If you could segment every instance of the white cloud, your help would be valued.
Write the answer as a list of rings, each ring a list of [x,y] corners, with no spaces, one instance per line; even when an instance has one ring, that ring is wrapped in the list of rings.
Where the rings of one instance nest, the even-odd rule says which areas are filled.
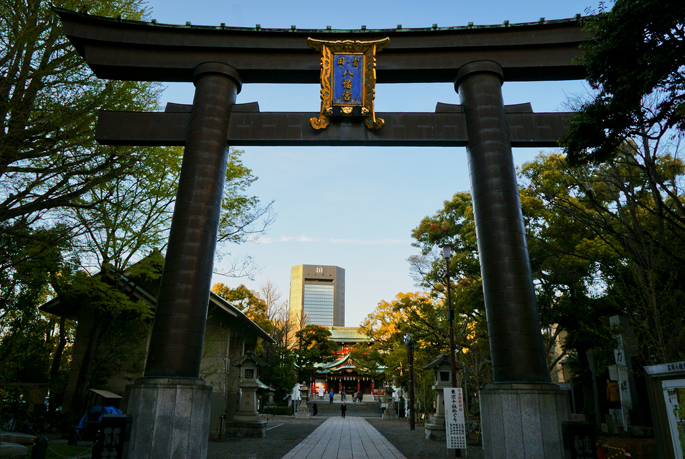
[[[265,236],[260,237],[250,241],[261,244],[269,244],[283,242],[316,242],[319,240],[305,235],[295,236],[290,236],[282,235],[277,238],[273,238]]]
[[[411,244],[412,240],[408,239],[383,239],[371,240],[349,239],[340,239],[332,238],[327,241],[334,244],[342,244],[365,245],[404,245]]]
[[[330,238],[324,241],[331,244],[344,245],[408,245],[412,243],[412,239],[372,239],[368,240],[360,239]],[[261,244],[270,244],[296,242],[306,243],[313,242],[322,242],[321,239],[312,237],[302,234],[303,235],[295,236],[282,235],[279,237],[275,237],[262,236],[251,240],[250,242]]]

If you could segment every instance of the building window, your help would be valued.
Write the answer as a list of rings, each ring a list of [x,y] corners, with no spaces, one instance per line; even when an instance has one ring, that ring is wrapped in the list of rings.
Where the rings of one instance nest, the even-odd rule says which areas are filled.
[[[305,284],[304,289],[303,310],[306,314],[311,324],[316,324],[330,327],[333,326],[334,314],[334,286],[329,284],[327,285],[317,285]]]

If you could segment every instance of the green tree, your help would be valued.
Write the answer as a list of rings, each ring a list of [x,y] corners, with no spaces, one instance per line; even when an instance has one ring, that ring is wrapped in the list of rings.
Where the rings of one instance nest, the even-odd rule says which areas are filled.
[[[684,333],[682,301],[684,273],[682,262],[685,256],[682,181],[684,166],[681,160],[669,154],[660,154],[637,143],[625,142],[614,156],[603,164],[569,167],[562,155],[539,156],[535,162],[523,166],[522,174],[528,182],[528,195],[545,196],[545,206],[565,222],[575,221],[563,238],[567,241],[578,240],[575,246],[563,245],[557,241],[554,246],[563,257],[575,257],[581,265],[589,262],[593,270],[588,270],[586,296],[592,293],[600,300],[593,308],[606,314],[622,312],[630,318],[638,336],[640,352],[644,363],[663,363],[683,358]]]
[[[408,387],[408,369],[407,352],[404,336],[412,333],[414,344],[414,374],[415,396],[423,412],[433,405],[434,393],[431,387],[434,383],[433,370],[422,370],[424,366],[442,353],[449,353],[449,331],[445,302],[434,295],[423,293],[399,293],[392,302],[380,301],[375,310],[365,318],[360,327],[360,331],[372,339],[373,343],[362,360],[368,368],[384,367],[386,379],[394,382],[398,385]],[[473,327],[467,330],[465,321],[457,321],[458,326],[463,329],[461,335],[457,329],[460,346],[466,349],[464,354],[470,358],[479,350],[474,348]],[[476,371],[476,367],[471,367],[471,371]]]
[[[432,292],[437,297],[441,298],[444,304],[441,315],[444,333],[442,348],[446,353],[449,340],[447,323],[446,266],[440,247],[447,243],[453,248],[449,262],[452,308],[455,315],[454,327],[456,348],[461,351],[460,358],[466,366],[468,393],[473,395],[492,380],[492,376],[485,310],[471,194],[466,192],[454,193],[451,200],[444,202],[444,206],[433,215],[424,217],[418,226],[412,231],[413,245],[421,250],[421,255],[410,257],[409,261],[416,282]],[[475,406],[475,401],[468,406]]]
[[[11,383],[48,383],[50,391],[50,413],[60,404],[68,370],[63,363],[62,355],[69,353],[69,349],[65,349],[68,342],[73,342],[74,323],[63,318],[58,321],[53,317],[39,312],[36,306],[47,299],[51,293],[50,286],[51,279],[60,271],[63,264],[62,253],[67,247],[63,245],[47,245],[46,241],[57,240],[64,241],[62,235],[58,234],[64,228],[56,227],[51,230],[40,229],[34,231],[26,229],[0,234],[6,251],[0,252],[0,264],[4,269],[0,270],[0,380]],[[17,392],[16,396],[23,395],[25,399],[30,394]]]
[[[107,82],[97,79],[64,35],[57,18],[48,2],[37,0],[26,1],[11,0],[0,5],[0,123],[0,229],[10,235],[19,235],[28,228],[48,228],[58,222],[68,230],[59,232],[62,239],[44,238],[43,246],[68,241],[75,249],[82,249],[93,241],[100,227],[97,219],[82,220],[83,214],[68,213],[65,209],[84,212],[116,198],[107,192],[110,181],[134,170],[143,157],[143,150],[101,146],[95,143],[93,132],[98,109],[143,110],[156,107],[161,86],[149,83],[133,82]],[[105,16],[121,16],[132,19],[143,19],[147,12],[141,0],[113,0],[85,6],[82,2],[62,1],[59,6],[73,9],[90,8],[92,13]],[[63,271],[52,271],[53,288],[66,293],[79,287],[67,288],[64,281],[70,277]],[[106,270],[113,258],[102,258]],[[94,294],[98,298],[108,297],[101,291]],[[53,370],[60,366],[58,359],[53,361]],[[50,272],[50,266],[44,266],[44,273]],[[57,349],[63,348],[62,336]],[[84,284],[91,282],[75,277]]]
[[[233,289],[221,283],[217,283],[212,286],[212,291],[219,296],[239,309],[251,320],[257,324],[261,328],[268,333],[272,330],[272,325],[267,314],[267,303],[259,297],[257,293],[248,289],[245,285],[242,284]]]
[[[0,112],[3,125],[0,134],[0,230],[9,237],[59,222],[67,229],[59,234],[73,247],[73,264],[52,275],[53,290],[64,303],[88,310],[93,322],[73,401],[74,407],[79,411],[90,381],[107,379],[107,374],[122,367],[113,360],[104,361],[103,344],[114,329],[121,333],[121,322],[130,323],[131,332],[138,332],[150,313],[148,306],[132,297],[125,283],[119,282],[120,276],[150,280],[159,276],[162,261],[159,251],[164,249],[181,161],[181,150],[176,148],[127,148],[97,145],[94,141],[95,118],[99,109],[140,111],[156,109],[161,86],[151,83],[98,80],[62,33],[58,20],[47,2],[11,0],[0,5]],[[272,218],[270,205],[261,208],[257,198],[246,195],[245,190],[256,179],[240,160],[240,150],[230,150],[219,233],[221,241],[239,243],[264,230]],[[114,0],[89,4],[64,0],[58,6],[104,16],[118,16],[139,20],[147,17],[148,12],[142,0]],[[243,275],[252,266],[247,259],[227,275]],[[132,358],[132,352],[120,352]]]
[[[320,363],[325,363],[333,361],[336,357],[335,353],[338,349],[338,345],[329,339],[331,334],[327,327],[311,324],[301,328],[295,333],[296,341],[296,362],[300,368],[299,374],[300,378],[306,381],[310,380],[315,370],[315,364]]]
[[[467,384],[471,395],[491,381],[491,373],[488,337],[471,199],[470,193],[456,193],[435,215],[424,218],[412,234],[416,241],[414,245],[421,249],[421,255],[409,258],[417,282],[446,299],[445,261],[438,247],[448,243],[453,247],[450,262],[452,307],[455,312],[455,342],[467,371]],[[526,226],[532,271],[541,323],[543,327],[550,374],[554,373],[556,364],[570,352],[585,355],[585,349],[576,352],[582,343],[578,340],[567,340],[568,346],[560,346],[560,333],[579,325],[577,320],[586,320],[592,324],[596,316],[588,316],[587,310],[591,305],[586,293],[595,268],[592,262],[562,253],[563,248],[572,247],[588,234],[580,223],[564,220],[544,205],[543,195],[521,191],[521,199]],[[598,321],[593,330],[601,329]],[[448,339],[446,334],[443,343]]]
[[[677,0],[617,0],[609,11],[603,5],[598,14],[585,18],[585,29],[590,39],[583,46],[582,63],[586,70],[587,80],[596,92],[591,100],[581,105],[576,116],[572,119],[569,131],[563,141],[569,160],[573,163],[588,161],[603,161],[615,155],[618,149],[625,141],[647,135],[653,139],[660,138],[674,128],[679,136],[685,127],[685,4]]]
[[[149,283],[160,276],[163,260],[160,252],[153,252],[145,259],[122,272],[105,268],[97,274],[92,275],[80,269],[68,273],[64,270],[59,278],[57,289],[60,303],[79,311],[79,317],[84,319],[84,333],[85,347],[80,365],[74,393],[69,408],[76,413],[82,413],[89,387],[95,382],[101,383],[118,373],[135,372],[141,359],[140,354],[132,353],[130,345],[144,348],[145,334],[140,331],[141,321],[149,321],[152,316],[152,309],[149,304],[135,296],[136,283]],[[124,340],[114,340],[113,334],[128,337]],[[114,361],[107,361],[107,355],[116,357]],[[122,281],[121,274],[129,281]]]
[[[93,129],[98,110],[144,110],[155,104],[161,86],[149,83],[98,80],[63,34],[58,19],[46,0],[7,0],[0,7],[0,223],[25,217],[20,221],[28,225],[35,223],[52,209],[85,205],[77,199],[95,187],[125,173],[139,158],[124,148],[98,145],[94,142]],[[120,15],[132,19],[143,19],[147,13],[142,0],[112,0],[105,2],[90,2],[90,13],[106,16]],[[83,2],[65,0],[58,2],[60,6],[76,10],[84,7]]]

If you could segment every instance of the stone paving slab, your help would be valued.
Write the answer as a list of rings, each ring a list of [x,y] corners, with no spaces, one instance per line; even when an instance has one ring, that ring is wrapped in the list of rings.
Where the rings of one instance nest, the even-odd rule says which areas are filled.
[[[357,417],[333,417],[328,419],[305,439],[281,459],[407,459],[394,446],[363,418]]]

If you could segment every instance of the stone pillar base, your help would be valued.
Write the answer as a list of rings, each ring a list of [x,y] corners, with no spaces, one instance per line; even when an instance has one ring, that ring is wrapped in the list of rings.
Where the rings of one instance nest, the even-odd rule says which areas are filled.
[[[132,415],[132,426],[128,457],[139,459],[167,459],[173,457],[189,457],[203,459],[207,457],[210,414],[210,397],[213,387],[206,385],[205,380],[189,378],[140,378],[132,385],[127,386],[127,408],[126,413]]]
[[[444,425],[430,424],[426,424],[424,430],[425,438],[429,440],[440,441],[446,441],[446,426]]]
[[[227,422],[225,430],[227,436],[241,438],[259,438],[266,437],[266,429],[267,421],[260,421],[258,422]]]
[[[567,393],[554,384],[492,384],[480,392],[480,399],[484,459],[505,459],[510,458],[527,459],[564,458],[564,453],[561,423],[570,420],[570,410]]]

